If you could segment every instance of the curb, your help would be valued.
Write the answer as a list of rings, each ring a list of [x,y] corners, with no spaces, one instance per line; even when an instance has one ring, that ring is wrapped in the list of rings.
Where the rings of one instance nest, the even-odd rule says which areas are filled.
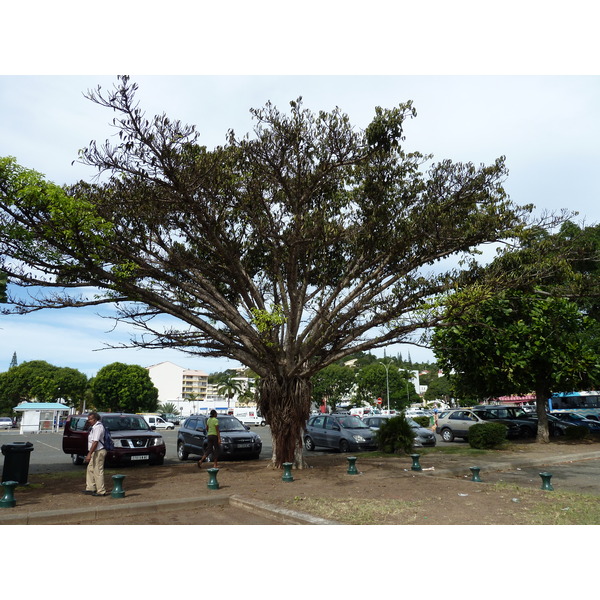
[[[67,510],[32,512],[16,514],[0,515],[0,525],[38,525],[89,524],[101,519],[126,517],[131,515],[152,514],[158,512],[170,512],[176,510],[189,510],[208,506],[227,505],[248,512],[258,513],[283,524],[296,525],[334,525],[339,523],[316,517],[311,515],[285,509],[257,500],[251,500],[238,496],[216,495],[210,496],[135,503],[87,508],[78,508]]]

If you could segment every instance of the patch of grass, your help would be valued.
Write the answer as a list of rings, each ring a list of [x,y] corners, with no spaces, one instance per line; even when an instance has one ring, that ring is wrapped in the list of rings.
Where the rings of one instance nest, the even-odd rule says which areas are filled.
[[[288,500],[288,504],[292,504],[295,509],[323,518],[351,525],[367,525],[386,524],[387,520],[402,516],[410,521],[410,513],[420,506],[423,502],[409,502],[390,499],[386,500],[367,499],[369,500],[351,498],[345,499],[315,498],[296,497],[292,500]]]
[[[512,492],[519,495],[520,501],[526,503],[527,511],[522,513],[521,517],[526,521],[522,524],[541,525],[600,525],[600,504],[597,496],[572,492],[548,491],[524,488],[517,485],[504,483],[493,483],[493,487],[499,491]]]

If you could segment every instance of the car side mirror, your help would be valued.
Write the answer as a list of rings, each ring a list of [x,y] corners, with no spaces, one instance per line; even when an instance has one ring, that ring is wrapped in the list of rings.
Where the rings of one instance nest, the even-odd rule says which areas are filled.
[[[341,429],[339,425],[334,425],[333,428],[333,430],[338,431],[342,430]]]
[[[250,426],[246,425],[245,424],[245,429],[249,431],[250,430]]]
[[[151,425],[151,430],[156,430],[156,426],[155,425]]]

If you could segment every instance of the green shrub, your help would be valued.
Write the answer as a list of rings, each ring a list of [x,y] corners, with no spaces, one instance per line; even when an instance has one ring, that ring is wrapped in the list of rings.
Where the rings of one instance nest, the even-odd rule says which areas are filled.
[[[472,448],[483,449],[495,448],[503,444],[506,440],[507,426],[501,423],[487,422],[489,423],[480,423],[473,425],[469,428],[468,437],[469,443]]]
[[[571,425],[573,426],[568,426],[565,430],[565,439],[570,440],[581,440],[589,436],[589,431],[587,427],[583,426],[575,425]]]
[[[403,414],[386,420],[377,432],[376,437],[379,449],[383,452],[388,454],[411,453],[413,448],[415,433]]]
[[[413,420],[419,424],[421,426],[425,428],[429,428],[431,427],[430,418],[426,416],[416,416],[418,417],[413,417]]]

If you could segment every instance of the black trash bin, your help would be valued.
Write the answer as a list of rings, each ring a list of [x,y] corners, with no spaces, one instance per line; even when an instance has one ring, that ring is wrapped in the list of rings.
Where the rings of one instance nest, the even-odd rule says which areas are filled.
[[[2,482],[11,481],[15,481],[21,484],[28,484],[28,478],[29,466],[30,458],[30,454],[33,449],[33,444],[30,442],[14,442],[14,443],[2,445],[1,452],[5,456],[2,475]]]

